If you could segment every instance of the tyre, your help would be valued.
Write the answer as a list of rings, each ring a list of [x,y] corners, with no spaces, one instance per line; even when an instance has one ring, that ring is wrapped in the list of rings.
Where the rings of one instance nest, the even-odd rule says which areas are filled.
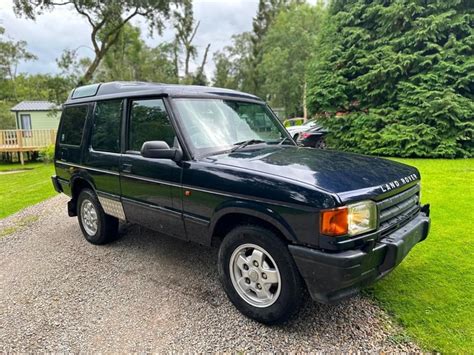
[[[327,147],[324,137],[322,137],[316,141],[314,145],[314,148],[321,149],[326,149]]]
[[[116,239],[118,235],[118,219],[106,214],[101,206],[95,193],[90,189],[82,189],[77,200],[78,221],[83,234],[86,240],[92,244],[99,245],[108,243]]]
[[[285,243],[270,230],[255,225],[245,225],[233,229],[224,239],[220,246],[218,257],[218,265],[221,282],[228,297],[241,313],[261,323],[270,324],[280,323],[286,320],[299,309],[305,294],[304,283],[291,256]]]

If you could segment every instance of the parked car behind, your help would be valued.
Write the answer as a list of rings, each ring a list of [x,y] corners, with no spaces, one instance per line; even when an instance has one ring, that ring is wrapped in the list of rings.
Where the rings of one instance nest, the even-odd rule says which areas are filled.
[[[296,140],[298,144],[306,147],[310,147],[322,149],[326,148],[325,136],[328,131],[322,126],[316,123],[314,123],[312,127],[305,131],[300,132],[297,137]]]
[[[276,116],[260,98],[249,94],[218,88],[145,83],[114,82],[90,85],[73,89],[64,106],[55,147],[55,175],[51,179],[56,190],[71,197],[67,205],[69,216],[76,216],[85,239],[92,244],[105,244],[117,238],[119,220],[136,223],[186,241],[219,248],[217,264],[220,280],[230,300],[244,314],[263,323],[280,322],[288,318],[305,300],[306,289],[314,300],[325,303],[335,302],[355,294],[364,286],[381,278],[397,266],[415,245],[427,237],[430,223],[429,206],[420,204],[420,174],[416,168],[385,159],[341,152],[298,147]]]
[[[297,139],[299,134],[302,132],[308,131],[312,128],[317,125],[316,119],[312,119],[300,125],[289,126],[285,126],[290,134],[293,138],[295,140]]]

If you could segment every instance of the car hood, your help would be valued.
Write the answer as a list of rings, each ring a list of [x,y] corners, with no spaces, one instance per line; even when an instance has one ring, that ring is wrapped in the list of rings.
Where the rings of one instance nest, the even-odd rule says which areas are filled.
[[[418,170],[413,167],[386,159],[336,151],[297,147],[273,146],[269,146],[261,149],[251,148],[227,154],[216,155],[208,158],[218,165],[223,165],[275,176],[295,181],[329,192],[339,194],[342,200],[352,200],[350,192],[359,191],[354,196],[360,198],[362,194],[370,198],[401,188],[406,185],[412,184],[420,178]]]

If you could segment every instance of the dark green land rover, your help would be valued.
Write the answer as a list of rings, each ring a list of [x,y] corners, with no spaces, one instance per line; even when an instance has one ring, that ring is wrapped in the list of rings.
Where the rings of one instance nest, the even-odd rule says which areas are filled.
[[[68,206],[69,216],[76,216],[86,240],[94,244],[108,243],[117,237],[119,220],[136,223],[184,240],[219,247],[218,268],[223,286],[229,298],[242,313],[261,322],[272,323],[283,321],[299,308],[307,289],[313,299],[320,302],[335,302],[357,293],[362,287],[384,276],[399,264],[414,246],[427,237],[430,223],[428,205],[420,206],[420,175],[416,168],[384,159],[340,152],[299,147],[265,103],[256,96],[226,89],[133,82],[113,82],[79,87],[72,91],[64,106],[56,144],[55,159],[56,175],[52,178],[55,189],[71,197]]]

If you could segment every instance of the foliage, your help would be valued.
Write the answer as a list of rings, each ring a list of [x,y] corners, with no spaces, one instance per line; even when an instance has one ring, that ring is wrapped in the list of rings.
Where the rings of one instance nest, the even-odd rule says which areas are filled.
[[[5,129],[15,129],[16,124],[15,123],[15,116],[10,112],[11,106],[10,102],[6,101],[0,101],[0,130]]]
[[[265,78],[262,69],[263,52],[264,54],[263,43],[264,39],[273,21],[280,11],[283,11],[293,4],[303,3],[301,0],[259,0],[258,11],[252,22],[252,31],[232,36],[232,44],[224,48],[224,50],[214,53],[214,59],[216,67],[215,76],[213,81],[215,86],[236,89],[254,94],[265,98],[266,94],[264,84]]]
[[[388,1],[339,0],[332,3],[331,12],[316,43],[316,56],[308,71],[308,104],[313,113],[328,112],[333,114],[324,123],[332,131],[332,144],[344,150],[382,155],[410,157],[464,157],[473,155],[474,107],[474,56],[473,8],[469,1],[455,0],[431,2],[408,0]],[[344,115],[333,115],[338,111],[342,111]]]
[[[157,30],[160,34],[164,26],[163,20],[169,17],[170,9],[172,4],[179,4],[182,0],[176,0],[172,1],[166,0],[144,1],[126,0],[106,1],[84,0],[65,0],[61,1],[43,0],[39,1],[31,0],[14,0],[14,8],[17,14],[26,16],[27,18],[34,19],[45,11],[51,11],[57,6],[70,5],[76,12],[87,20],[91,27],[91,40],[95,56],[80,81],[80,85],[86,83],[92,80],[94,73],[105,55],[108,51],[116,42],[124,26],[134,18],[140,16],[146,20],[149,26],[150,31]]]
[[[63,103],[66,99],[68,94],[74,85],[66,78],[60,76],[47,74],[37,74],[33,75],[19,74],[14,81],[10,79],[0,80],[0,129],[8,129],[15,128],[15,122],[14,115],[9,111],[13,106],[24,100],[44,100],[53,102],[59,104]]]
[[[165,43],[161,44],[154,48],[148,47],[142,38],[139,28],[127,24],[124,27],[116,43],[111,48],[105,56],[96,74],[96,80],[104,82],[116,80],[133,81],[148,81],[170,83],[176,83],[178,79],[174,70],[173,57],[173,45]]]
[[[53,144],[40,150],[39,155],[39,160],[45,163],[52,163],[54,159],[55,145]]]
[[[192,0],[185,0],[182,12],[177,9],[174,13],[175,20],[174,27],[176,31],[175,45],[178,47],[176,52],[179,52],[179,47],[184,48],[185,58],[185,66],[184,71],[185,79],[187,79],[189,75],[189,66],[190,60],[195,58],[197,54],[196,46],[192,43],[199,27],[200,22],[199,21],[195,24]],[[179,69],[175,70],[178,74]],[[178,63],[178,59],[176,59],[176,63]]]
[[[21,172],[6,174],[0,174],[0,218],[3,218],[20,210],[31,205],[35,204],[55,195],[56,193],[53,188],[50,177],[54,172],[54,166],[51,164],[37,163],[30,163],[23,166],[19,164],[0,164],[0,171],[10,170],[29,169]],[[14,198],[11,197],[14,193]]]
[[[295,0],[260,0],[257,13],[253,20],[253,30],[232,36],[232,43],[221,51],[215,52],[213,57],[215,65],[213,85],[248,92],[270,100],[272,105],[283,106],[287,115],[297,115],[302,113],[304,105],[305,69],[312,52],[314,37],[318,32],[324,13],[322,3],[318,2],[317,6],[310,6],[303,1]]]
[[[252,43],[251,38],[252,34],[249,32],[244,32],[237,35],[233,35],[231,39],[232,41],[231,45],[227,46],[221,51],[214,53],[214,60],[216,68],[213,84],[215,86],[246,91],[250,87],[250,83]]]
[[[37,58],[26,50],[27,43],[23,41],[17,41],[0,37],[0,129],[10,129],[15,128],[15,121],[14,116],[9,110],[19,102],[25,100],[45,100],[54,102],[58,104],[64,102],[68,93],[72,88],[74,83],[69,78],[61,76],[45,74],[27,75],[22,73],[17,74],[17,67],[20,62],[28,60],[33,60]],[[4,33],[3,28],[0,27],[0,35]]]
[[[472,206],[474,191],[472,184],[474,177],[474,159],[446,160],[420,159],[416,160],[398,160],[417,167],[420,171],[422,178],[422,202],[431,204],[432,225],[428,238],[414,248],[403,262],[384,279],[374,285],[370,292],[395,319],[404,326],[405,330],[430,352],[461,354],[471,353],[474,348],[474,297],[474,244],[470,232],[470,225],[474,217]]]
[[[0,26],[0,78],[3,79],[8,78],[14,80],[16,76],[18,64],[22,61],[34,60],[38,58],[33,54],[29,52],[26,48],[27,43],[24,41],[15,41],[10,39],[5,36],[5,32],[4,28]]]
[[[304,110],[303,103],[306,65],[313,53],[313,45],[314,39],[319,30],[324,13],[322,6],[311,6],[306,4],[291,7],[287,10],[279,12],[263,41],[263,54],[261,71],[264,75],[263,85],[270,98],[270,102],[273,106],[285,108],[286,116],[302,116]]]
[[[259,0],[258,8],[256,16],[253,19],[251,37],[251,48],[250,63],[247,74],[248,76],[247,85],[244,89],[249,92],[261,97],[266,97],[267,91],[266,93],[264,85],[265,79],[265,75],[263,71],[263,59],[264,51],[263,42],[274,20],[280,12],[285,10],[293,4],[300,4],[305,1],[299,0]]]

